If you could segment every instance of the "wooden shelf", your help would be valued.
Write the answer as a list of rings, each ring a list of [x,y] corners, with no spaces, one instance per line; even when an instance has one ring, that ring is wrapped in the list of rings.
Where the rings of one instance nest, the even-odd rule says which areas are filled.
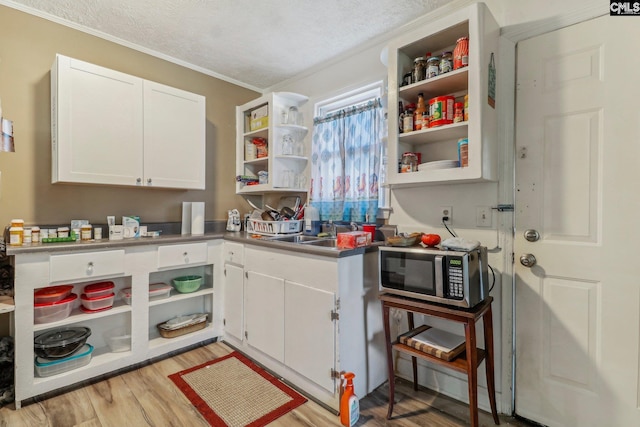
[[[393,349],[397,350],[412,356],[419,357],[433,363],[450,368],[462,373],[466,374],[468,370],[466,352],[461,353],[458,357],[450,361],[445,360],[420,351],[407,345],[397,342],[392,344]],[[486,353],[483,349],[477,348],[477,367],[484,360]]]

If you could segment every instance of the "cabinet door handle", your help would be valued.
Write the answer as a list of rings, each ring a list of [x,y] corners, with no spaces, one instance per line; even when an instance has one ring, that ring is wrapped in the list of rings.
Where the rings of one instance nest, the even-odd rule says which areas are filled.
[[[152,179],[150,178],[147,179],[147,184],[151,185],[152,183]]]
[[[136,183],[140,184],[142,181],[142,180],[140,177],[136,179]]]
[[[93,262],[89,262],[87,265],[87,273],[88,275],[92,275],[94,270],[94,264]]]

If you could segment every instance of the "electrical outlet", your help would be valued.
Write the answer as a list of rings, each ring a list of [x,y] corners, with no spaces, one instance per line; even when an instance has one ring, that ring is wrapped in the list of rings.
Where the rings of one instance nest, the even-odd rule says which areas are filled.
[[[491,227],[492,223],[491,208],[488,206],[476,206],[476,225],[479,227]]]
[[[448,217],[447,223],[451,223],[452,221],[452,207],[450,206],[443,206],[441,207],[440,208],[440,216],[439,220],[443,220],[441,218]]]

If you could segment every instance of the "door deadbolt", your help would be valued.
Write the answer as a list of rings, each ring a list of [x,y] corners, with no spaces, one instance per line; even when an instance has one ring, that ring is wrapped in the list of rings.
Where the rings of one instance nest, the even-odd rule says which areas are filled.
[[[524,254],[520,256],[520,263],[524,266],[529,268],[533,267],[536,263],[536,259],[534,255],[532,254]]]
[[[539,232],[536,230],[532,229],[528,229],[524,231],[524,237],[527,241],[531,242],[535,242],[539,240],[540,236]]]

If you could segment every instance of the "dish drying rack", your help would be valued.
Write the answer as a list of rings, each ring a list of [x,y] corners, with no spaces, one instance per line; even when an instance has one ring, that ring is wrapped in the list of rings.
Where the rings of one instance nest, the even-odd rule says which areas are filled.
[[[257,234],[273,236],[284,235],[293,235],[302,233],[303,220],[272,221],[268,221],[253,219],[249,218],[247,222],[247,232]]]

